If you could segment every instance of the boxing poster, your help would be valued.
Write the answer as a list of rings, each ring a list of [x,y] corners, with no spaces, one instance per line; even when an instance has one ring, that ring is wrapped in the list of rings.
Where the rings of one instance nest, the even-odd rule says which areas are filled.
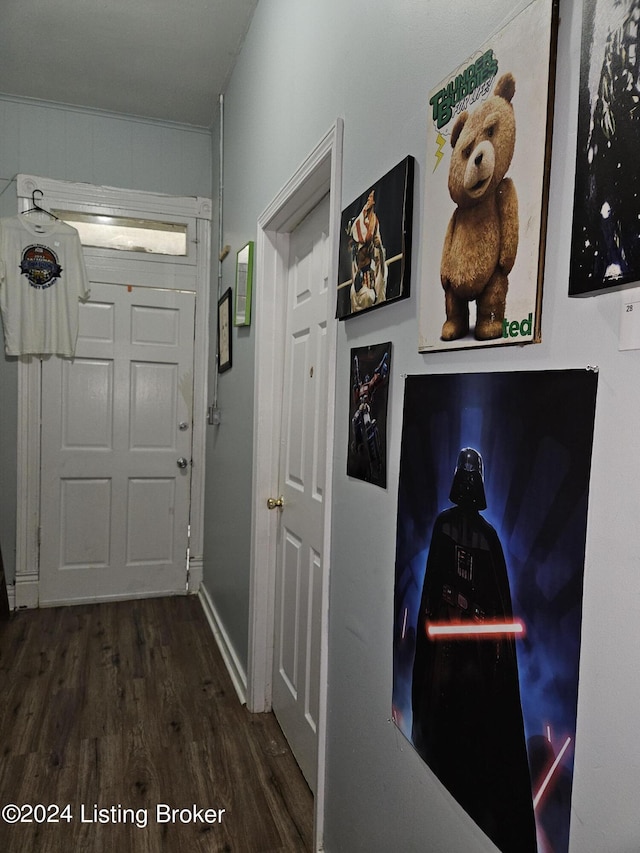
[[[343,210],[341,220],[336,316],[340,320],[358,316],[409,296],[410,286],[413,205],[414,159],[408,156],[366,189]]]

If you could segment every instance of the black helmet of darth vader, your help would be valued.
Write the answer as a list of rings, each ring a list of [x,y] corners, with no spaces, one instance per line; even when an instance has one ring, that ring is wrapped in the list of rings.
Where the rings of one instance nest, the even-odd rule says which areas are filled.
[[[460,450],[454,475],[449,498],[452,502],[462,507],[470,507],[478,510],[485,509],[487,505],[483,481],[483,464],[481,455],[474,449],[468,447]]]

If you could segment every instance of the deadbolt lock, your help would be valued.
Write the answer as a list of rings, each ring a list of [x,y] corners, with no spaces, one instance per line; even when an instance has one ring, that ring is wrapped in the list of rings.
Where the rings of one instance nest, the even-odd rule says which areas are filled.
[[[267,506],[269,510],[277,509],[282,509],[284,505],[284,501],[282,496],[277,497],[279,498],[274,498],[270,497],[267,501]]]

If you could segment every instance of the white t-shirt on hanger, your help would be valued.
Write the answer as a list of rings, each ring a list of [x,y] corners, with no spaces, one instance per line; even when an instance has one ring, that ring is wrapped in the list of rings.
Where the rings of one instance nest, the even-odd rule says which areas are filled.
[[[7,355],[43,354],[74,355],[78,331],[79,300],[86,300],[89,296],[89,287],[81,243],[77,230],[60,220],[39,221],[21,215],[0,219],[0,307],[4,324],[5,350]]]

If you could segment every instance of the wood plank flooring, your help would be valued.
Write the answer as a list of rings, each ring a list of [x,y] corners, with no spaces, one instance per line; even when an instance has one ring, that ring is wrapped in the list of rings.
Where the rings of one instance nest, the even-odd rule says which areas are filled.
[[[17,612],[9,622],[0,623],[0,850],[4,853],[207,853],[272,853],[312,850],[313,798],[272,714],[253,715],[240,705],[197,598],[190,596]],[[12,817],[12,803],[32,822],[7,823]],[[58,818],[58,822],[41,822],[43,817]],[[186,810],[173,815],[168,809]]]

